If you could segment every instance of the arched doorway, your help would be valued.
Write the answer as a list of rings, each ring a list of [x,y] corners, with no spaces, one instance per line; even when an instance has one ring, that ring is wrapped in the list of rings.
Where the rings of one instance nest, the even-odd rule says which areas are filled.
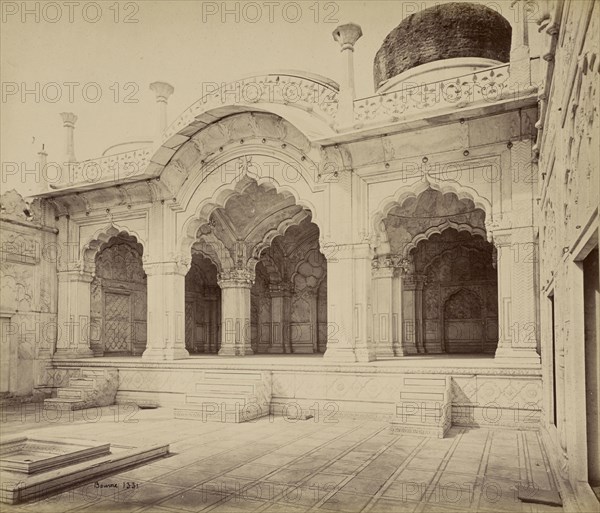
[[[198,253],[193,253],[191,265],[185,279],[185,347],[190,354],[217,353],[220,346],[219,335],[221,291],[217,283],[217,269],[210,259]]]
[[[378,323],[389,322],[378,334],[382,341],[384,334],[391,333],[383,343],[377,340],[382,355],[395,355],[455,353],[473,354],[494,353],[498,343],[498,293],[494,246],[485,240],[485,212],[470,200],[429,188],[420,194],[390,208],[382,224],[389,254],[381,255],[374,264],[376,284],[375,290],[382,296],[376,298]]]
[[[494,265],[494,253],[492,245],[478,236],[474,236],[467,232],[459,232],[454,229],[446,229],[440,234],[435,234],[427,240],[420,242],[413,252],[415,273],[423,277],[422,305],[423,345],[425,353],[494,353],[498,342],[497,315],[497,274]]]
[[[326,344],[327,300],[326,277],[327,273],[326,260],[319,248],[319,228],[312,221],[312,213],[298,204],[290,194],[280,192],[268,183],[260,184],[245,176],[243,185],[238,185],[222,206],[213,208],[206,222],[197,229],[197,244],[205,249],[204,254],[217,263],[218,273],[213,280],[221,289],[221,337],[234,342],[222,345],[219,355],[237,355],[269,353],[302,354],[324,352]]]
[[[95,356],[141,355],[146,348],[147,298],[146,273],[143,268],[142,258],[143,248],[134,237],[122,233],[110,238],[95,255],[95,273],[91,285],[90,311],[91,315],[90,346]]]
[[[495,353],[498,342],[498,282],[497,273],[494,267],[494,248],[490,243],[477,236],[450,228],[419,243],[412,253],[416,275],[422,277],[422,306],[421,315],[423,326],[422,336],[424,353]]]

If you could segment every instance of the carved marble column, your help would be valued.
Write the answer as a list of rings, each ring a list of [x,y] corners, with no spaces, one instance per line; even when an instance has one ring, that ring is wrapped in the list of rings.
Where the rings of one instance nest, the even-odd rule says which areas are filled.
[[[147,292],[148,304],[147,327],[147,346],[142,356],[143,360],[172,360],[186,358],[190,355],[185,348],[185,278],[190,266],[178,262],[160,262],[158,263],[147,263],[143,266],[147,276]]]
[[[389,258],[382,258],[374,259],[372,263],[373,293],[373,314],[374,318],[373,327],[373,334],[377,359],[378,358],[394,357],[394,352],[393,343],[395,332],[395,324],[394,299],[393,295],[394,289],[393,284],[395,269],[392,260]]]
[[[271,304],[271,344],[268,350],[269,353],[291,353],[291,347],[289,322],[291,311],[291,291],[289,285],[281,283],[275,283],[270,285]]]
[[[58,312],[57,343],[55,357],[74,358],[92,357],[93,353],[90,347],[90,333],[91,327],[90,308],[92,273],[76,270],[58,272],[58,295],[59,299]]]
[[[372,335],[371,286],[371,250],[368,244],[356,244],[340,245],[336,247],[335,254],[328,258],[327,278],[328,302],[328,332],[327,349],[323,357],[329,359],[343,361],[363,362],[372,361],[376,358]]]
[[[499,339],[495,356],[496,360],[504,360],[517,363],[540,364],[540,358],[536,351],[537,341],[537,331],[535,307],[537,301],[535,283],[535,257],[537,250],[534,245],[532,228],[513,228],[493,231],[493,237],[497,250],[498,294],[498,317]]]
[[[423,333],[423,287],[426,276],[409,272],[402,277],[401,285],[402,293],[402,345],[404,354],[410,354],[425,353]]]
[[[251,288],[254,281],[254,272],[242,269],[234,269],[221,272],[218,277],[218,283],[221,289],[221,347],[218,354],[222,356],[241,356],[254,354],[251,348]]]

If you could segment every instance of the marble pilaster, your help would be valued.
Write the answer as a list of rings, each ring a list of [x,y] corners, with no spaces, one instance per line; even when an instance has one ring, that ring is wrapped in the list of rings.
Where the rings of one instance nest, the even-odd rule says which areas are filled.
[[[394,320],[395,319],[393,291],[394,292],[393,282],[395,273],[395,268],[390,260],[374,260],[372,272],[373,276],[373,313],[374,317],[373,328],[373,333],[377,358],[394,357],[394,351],[393,344],[395,332]]]
[[[334,258],[328,259],[327,281],[328,299],[328,323],[330,327],[325,358],[333,360],[359,362],[373,361],[376,357],[371,330],[372,323],[371,300],[371,263],[372,257],[370,248],[368,244],[349,244],[338,246]]]
[[[90,339],[91,325],[90,310],[92,274],[78,270],[58,271],[58,294],[59,300],[56,357],[79,358],[92,357],[93,353],[90,347]]]
[[[185,276],[190,266],[177,262],[145,263],[144,268],[147,275],[148,316],[147,325],[147,346],[142,356],[143,360],[172,360],[186,358],[190,355],[185,348]]]
[[[533,229],[529,227],[497,230],[492,233],[497,250],[498,294],[498,310],[499,340],[495,356],[496,360],[518,363],[540,364],[540,358],[536,351],[537,341],[537,331],[535,307],[536,303],[535,270],[535,256],[537,252],[533,240]]]

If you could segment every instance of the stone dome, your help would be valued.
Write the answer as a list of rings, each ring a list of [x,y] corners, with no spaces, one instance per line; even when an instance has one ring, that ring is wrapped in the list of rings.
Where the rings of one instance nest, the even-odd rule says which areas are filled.
[[[459,2],[438,5],[410,15],[388,34],[374,59],[374,73],[375,89],[379,88],[383,82],[417,66],[435,61],[458,58],[473,57],[496,61],[501,63],[508,62],[510,54],[512,29],[510,23],[496,11],[481,4]]]

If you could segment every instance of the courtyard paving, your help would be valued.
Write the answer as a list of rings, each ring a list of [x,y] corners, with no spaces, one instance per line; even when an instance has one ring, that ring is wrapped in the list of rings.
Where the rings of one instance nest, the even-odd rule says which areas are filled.
[[[280,417],[268,417],[242,424],[226,424],[174,419],[171,409],[137,410],[126,405],[81,411],[50,418],[29,404],[24,410],[12,406],[3,412],[1,427],[3,436],[20,434],[56,436],[109,441],[113,443],[137,446],[170,442],[172,455],[149,464],[91,482],[49,499],[17,506],[1,505],[2,511],[27,512],[188,512],[290,512],[319,511],[414,513],[427,512],[561,512],[562,508],[520,502],[516,496],[516,486],[529,483],[532,496],[539,489],[557,489],[538,432],[506,429],[466,428],[453,427],[445,439],[391,434],[387,423],[378,421],[339,419],[324,412],[306,420]]]

